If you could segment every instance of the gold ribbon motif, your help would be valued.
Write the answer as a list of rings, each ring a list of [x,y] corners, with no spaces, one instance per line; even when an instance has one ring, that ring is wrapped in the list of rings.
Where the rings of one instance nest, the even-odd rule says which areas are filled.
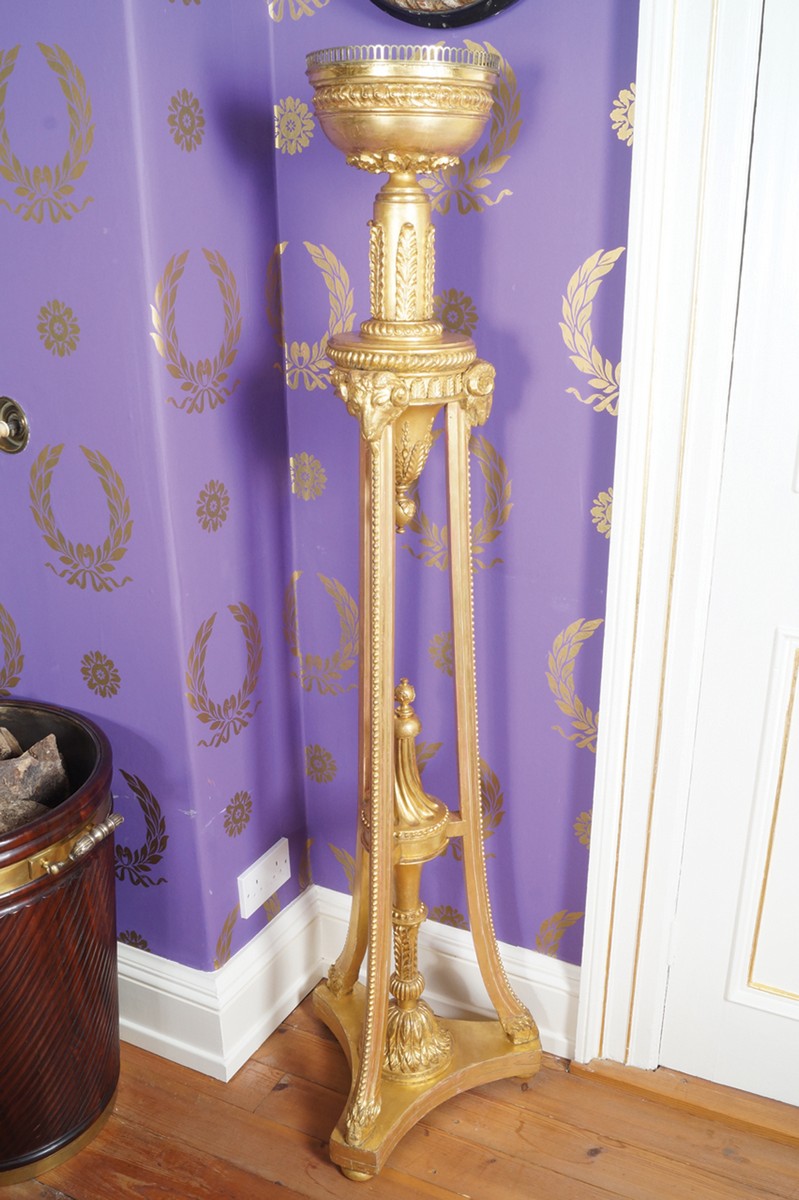
[[[552,727],[563,737],[570,741],[575,742],[578,748],[585,748],[595,754],[598,723],[598,715],[585,705],[576,693],[573,675],[575,660],[583,645],[596,631],[602,623],[602,619],[586,620],[581,618],[571,624],[563,631],[557,635],[548,658],[547,681],[559,709],[571,719],[571,723],[576,732],[569,737],[559,726]]]
[[[21,643],[15,623],[7,609],[0,603],[0,638],[2,642],[4,653],[3,665],[0,669],[0,697],[9,695],[12,689],[19,684],[24,662]]]
[[[200,625],[188,656],[186,676],[187,698],[199,721],[208,726],[213,736],[209,740],[201,739],[198,744],[216,749],[248,726],[260,704],[260,700],[253,705],[252,696],[257,686],[263,655],[263,648],[260,627],[256,616],[245,603],[229,605],[228,609],[241,629],[246,643],[247,659],[246,671],[242,686],[223,701],[218,702],[209,697],[205,677],[205,662],[208,644],[212,635],[217,614],[215,613]]]
[[[5,104],[8,83],[15,67],[20,47],[0,53],[0,176],[13,185],[20,202],[14,207],[4,199],[0,199],[0,205],[25,219],[41,225],[46,215],[53,223],[71,219],[94,199],[88,195],[78,207],[70,198],[74,193],[75,185],[84,173],[94,137],[91,103],[81,71],[60,46],[36,43],[48,66],[57,77],[66,102],[69,119],[69,144],[63,159],[55,166],[26,167],[12,150],[6,127]]]
[[[32,512],[48,546],[58,554],[63,569],[59,571],[52,563],[45,564],[60,578],[65,578],[67,583],[85,589],[90,582],[95,592],[118,589],[132,580],[128,575],[120,581],[113,577],[118,563],[125,556],[133,525],[130,513],[130,504],[121,478],[103,454],[83,446],[79,447],[101,483],[106,499],[109,517],[109,533],[100,546],[71,542],[57,526],[51,502],[52,477],[62,455],[64,444],[55,446],[44,445],[31,470],[30,495]]]
[[[207,404],[210,409],[216,408],[232,396],[239,384],[239,379],[230,386],[225,386],[237,354],[242,325],[239,294],[235,277],[221,254],[204,248],[203,253],[215,278],[223,304],[225,323],[223,340],[213,360],[207,357],[191,363],[180,349],[176,326],[175,309],[179,282],[183,275],[189,251],[172,256],[156,288],[151,313],[154,330],[150,335],[171,376],[179,382],[184,395],[179,399],[169,395],[167,402],[188,413],[203,412]]]
[[[339,581],[318,573],[318,577],[337,610],[340,627],[340,641],[338,650],[326,657],[309,653],[302,654],[300,647],[297,602],[297,583],[303,571],[294,571],[291,577],[284,597],[283,626],[286,643],[293,656],[298,659],[299,668],[291,674],[298,679],[303,690],[310,692],[315,685],[320,694],[338,695],[355,687],[357,682],[345,684],[342,678],[357,664],[359,632],[359,617],[357,604]]]
[[[607,411],[611,416],[616,416],[620,381],[620,366],[603,357],[594,344],[591,323],[593,301],[604,277],[610,272],[625,248],[620,247],[606,252],[601,249],[588,258],[571,277],[562,304],[563,320],[560,324],[563,340],[570,353],[571,360],[580,371],[589,376],[589,386],[597,390],[584,398],[576,388],[567,388],[567,393],[573,395],[583,404],[592,405],[597,412]]]
[[[429,910],[428,915],[429,919],[438,923],[451,926],[460,929],[469,930],[469,925],[467,919],[459,910],[450,905],[439,905]]]
[[[488,192],[494,182],[493,177],[499,173],[510,157],[509,151],[517,140],[522,124],[520,113],[521,100],[515,73],[510,65],[494,46],[487,42],[479,43],[465,39],[465,44],[470,51],[484,51],[498,56],[500,61],[499,77],[492,90],[493,104],[487,141],[477,155],[450,168],[431,172],[419,181],[429,194],[433,209],[446,214],[455,200],[459,213],[479,212],[497,204],[513,192],[505,188],[492,197]]]
[[[313,16],[315,12],[327,5],[330,0],[268,0],[268,10],[270,18],[276,23],[281,22],[287,10],[292,20],[297,20],[304,16]]]

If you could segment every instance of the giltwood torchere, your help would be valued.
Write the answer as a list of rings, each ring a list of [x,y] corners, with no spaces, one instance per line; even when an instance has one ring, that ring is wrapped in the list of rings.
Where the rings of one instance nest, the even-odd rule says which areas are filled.
[[[471,338],[446,332],[434,318],[434,235],[429,202],[415,175],[453,165],[477,140],[489,116],[498,63],[492,55],[446,47],[374,46],[325,49],[307,57],[316,111],[322,129],[351,165],[390,176],[377,195],[369,231],[371,315],[357,333],[332,336],[328,346],[333,387],[360,424],[360,487],[361,521],[360,768],[356,874],[351,918],[344,950],[314,994],[315,1010],[339,1039],[351,1062],[352,1086],[346,1107],[330,1141],[331,1157],[350,1179],[366,1180],[378,1172],[398,1139],[433,1106],[471,1086],[507,1076],[531,1076],[539,1069],[541,1052],[536,1024],[510,985],[501,962],[491,916],[485,870],[478,751],[469,476],[469,435],[490,414],[495,368],[478,358]],[[452,812],[422,789],[414,742],[421,727],[413,708],[414,690],[405,678],[394,685],[395,603],[395,536],[412,518],[415,507],[407,489],[418,479],[432,447],[432,422],[445,409],[454,677],[460,812]],[[449,1022],[438,1018],[422,998],[424,981],[417,964],[417,937],[427,911],[420,899],[420,870],[456,837],[462,840],[469,917],[479,969],[499,1020]],[[357,981],[367,951],[366,986]],[[394,972],[390,972],[393,930]]]

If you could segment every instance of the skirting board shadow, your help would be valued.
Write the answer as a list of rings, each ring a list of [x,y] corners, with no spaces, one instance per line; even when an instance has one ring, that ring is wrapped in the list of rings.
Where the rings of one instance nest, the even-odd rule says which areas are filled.
[[[255,937],[216,972],[199,971],[120,943],[119,949],[120,1029],[122,1039],[180,1064],[227,1082],[325,974],[344,942],[351,901],[348,896],[314,885],[284,909]],[[527,949],[499,944],[509,981],[538,1021],[544,1050],[568,1058],[573,1057],[580,975],[579,968]],[[468,931],[427,921],[420,937],[420,963],[427,983],[425,996],[441,1015],[452,1017],[492,1016]]]

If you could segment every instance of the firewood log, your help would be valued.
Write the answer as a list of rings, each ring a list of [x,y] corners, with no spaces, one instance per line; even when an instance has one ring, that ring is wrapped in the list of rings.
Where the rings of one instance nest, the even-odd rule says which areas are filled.
[[[57,746],[55,736],[50,734],[18,756],[0,761],[0,821],[5,831],[31,820],[37,815],[43,815],[29,809],[19,810],[20,820],[13,820],[14,808],[25,803],[36,802],[45,812],[69,796],[70,787],[63,760]]]
[[[23,753],[22,748],[17,740],[11,732],[6,727],[0,727],[0,761],[10,758],[19,756]]]

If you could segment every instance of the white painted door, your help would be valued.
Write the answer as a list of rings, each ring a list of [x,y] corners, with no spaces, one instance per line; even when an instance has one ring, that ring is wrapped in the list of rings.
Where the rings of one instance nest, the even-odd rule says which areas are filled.
[[[660,1060],[666,1066],[799,1105],[799,597],[799,74],[799,3],[795,0],[766,0],[742,269],[718,529],[682,869],[673,937]]]

